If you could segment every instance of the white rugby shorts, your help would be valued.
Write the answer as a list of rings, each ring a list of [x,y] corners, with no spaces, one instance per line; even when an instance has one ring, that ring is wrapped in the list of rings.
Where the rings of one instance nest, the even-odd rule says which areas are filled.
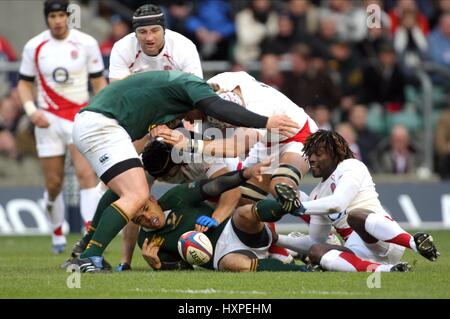
[[[131,138],[124,128],[118,124],[117,120],[104,116],[103,114],[89,111],[85,111],[76,115],[74,123],[73,134],[73,140],[78,149],[87,159],[99,178],[112,167],[119,163],[129,159],[140,159],[132,142]]]

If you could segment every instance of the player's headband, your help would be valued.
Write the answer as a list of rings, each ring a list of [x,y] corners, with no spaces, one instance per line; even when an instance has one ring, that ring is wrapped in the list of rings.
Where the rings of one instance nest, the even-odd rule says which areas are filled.
[[[44,14],[46,18],[47,18],[50,13],[53,12],[62,11],[69,15],[69,13],[67,11],[69,3],[65,0],[47,0],[44,4]]]
[[[162,13],[142,16],[133,16],[132,22],[132,26],[135,32],[137,28],[144,26],[158,25],[162,26],[163,29],[165,29],[165,22],[164,13],[160,12]]]

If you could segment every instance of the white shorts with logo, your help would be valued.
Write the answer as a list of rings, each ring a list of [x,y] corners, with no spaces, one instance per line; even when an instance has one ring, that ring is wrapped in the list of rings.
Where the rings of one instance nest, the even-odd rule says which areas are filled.
[[[49,122],[50,126],[47,128],[43,128],[35,127],[34,132],[35,132],[37,153],[39,158],[44,158],[48,157],[61,156],[65,154],[68,145],[73,144],[72,133],[74,123],[71,121],[57,116],[42,109]]]
[[[268,258],[269,254],[269,248],[272,242],[272,234],[270,230],[266,224],[264,224],[264,230],[268,233],[269,237],[269,244],[266,246],[258,248],[252,248],[246,245],[242,242],[234,231],[232,224],[231,225],[231,218],[227,223],[222,232],[218,240],[214,249],[214,259],[213,263],[214,269],[219,269],[218,265],[221,259],[226,255],[233,252],[241,250],[249,251],[253,253],[258,259],[263,259]]]
[[[100,113],[85,111],[76,115],[74,123],[73,136],[73,141],[81,153],[87,158],[99,178],[114,165],[128,159],[136,158],[140,159],[129,135],[122,126],[118,124],[117,120],[109,118]]]

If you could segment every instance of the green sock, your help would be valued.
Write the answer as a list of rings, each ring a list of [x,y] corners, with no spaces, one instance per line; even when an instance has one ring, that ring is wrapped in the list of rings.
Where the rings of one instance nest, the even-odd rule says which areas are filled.
[[[277,201],[269,199],[265,199],[267,200],[262,200],[256,203],[253,209],[255,209],[255,214],[259,217],[260,221],[267,222],[275,222],[281,219],[285,214],[285,213],[282,208]]]
[[[113,203],[119,199],[119,196],[118,196],[113,192],[109,189],[104,194],[101,198],[98,205],[95,213],[91,222],[91,224],[88,230],[84,236],[82,240],[86,243],[89,243],[93,236],[97,227],[98,227],[100,221],[104,211]]]
[[[120,231],[128,222],[128,217],[114,204],[112,204],[104,210],[101,217],[97,228],[88,245],[86,250],[80,255],[80,258],[85,258],[95,256],[101,256],[107,246],[111,241]]]
[[[306,266],[304,265],[290,264],[286,264],[280,261],[280,260],[268,258],[269,259],[254,259],[256,262],[256,267],[255,271],[259,272],[260,271],[297,271],[306,272]]]

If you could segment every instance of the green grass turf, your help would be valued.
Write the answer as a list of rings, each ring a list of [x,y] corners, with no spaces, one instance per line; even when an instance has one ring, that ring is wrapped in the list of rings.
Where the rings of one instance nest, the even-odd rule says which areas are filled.
[[[67,255],[54,256],[50,252],[50,239],[46,237],[0,237],[0,298],[259,298],[428,298],[450,298],[450,231],[431,231],[441,253],[440,259],[433,263],[410,251],[405,252],[404,260],[412,263],[417,260],[416,268],[410,273],[382,273],[381,278],[381,288],[368,289],[367,284],[368,273],[289,273],[275,272],[253,273],[224,273],[198,270],[193,272],[156,272],[149,270],[136,249],[134,259],[134,271],[124,273],[92,274],[81,274],[80,288],[69,289],[66,284],[69,274],[58,268]],[[118,265],[119,257],[120,238],[116,238],[105,255],[107,260],[114,265]],[[68,248],[77,240],[78,236],[70,235]]]

